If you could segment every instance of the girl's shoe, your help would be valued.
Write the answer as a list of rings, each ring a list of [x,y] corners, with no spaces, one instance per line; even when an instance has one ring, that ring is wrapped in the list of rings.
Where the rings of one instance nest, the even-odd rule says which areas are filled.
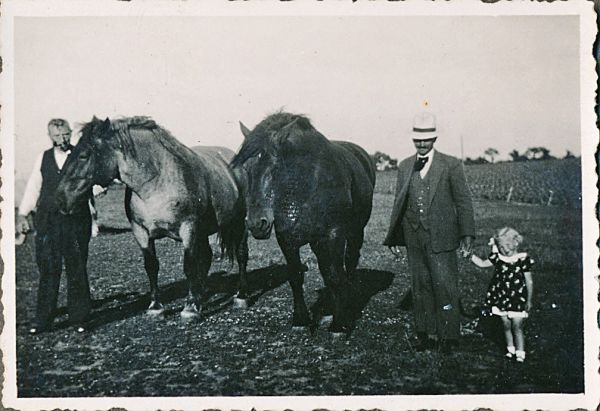
[[[524,363],[525,359],[525,351],[516,350],[516,361],[520,363]]]
[[[505,354],[505,357],[509,359],[512,359],[515,355],[515,347],[513,346],[508,346],[506,347],[507,351]]]

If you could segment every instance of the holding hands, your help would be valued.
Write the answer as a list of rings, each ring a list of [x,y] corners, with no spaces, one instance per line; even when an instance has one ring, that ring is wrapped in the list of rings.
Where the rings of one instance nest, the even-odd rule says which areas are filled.
[[[459,247],[459,251],[460,255],[464,258],[468,258],[470,257],[472,253],[473,243],[473,237],[469,236],[465,236],[461,238]]]

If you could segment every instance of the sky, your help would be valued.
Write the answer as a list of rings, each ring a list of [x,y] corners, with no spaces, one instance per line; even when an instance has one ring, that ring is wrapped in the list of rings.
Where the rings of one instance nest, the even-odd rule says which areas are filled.
[[[239,120],[251,128],[269,114],[281,109],[310,116],[314,126],[328,138],[354,141],[371,153],[381,151],[399,159],[414,153],[410,135],[413,117],[424,109],[436,115],[439,138],[435,148],[454,156],[479,157],[489,146],[498,150],[503,159],[514,149],[521,151],[537,146],[545,146],[556,156],[563,156],[567,150],[580,155],[579,34],[577,16],[411,16],[148,17],[15,17],[15,171],[17,180],[28,177],[36,154],[50,146],[45,125],[51,117],[63,117],[75,128],[95,115],[102,118],[149,114],[184,144],[222,145],[236,150],[242,142]]]

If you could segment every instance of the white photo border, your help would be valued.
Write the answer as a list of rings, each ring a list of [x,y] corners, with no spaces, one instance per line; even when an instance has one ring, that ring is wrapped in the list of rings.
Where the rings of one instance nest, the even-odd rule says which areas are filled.
[[[0,250],[3,263],[2,300],[4,323],[0,340],[4,367],[3,406],[18,409],[105,409],[120,407],[130,410],[139,409],[279,409],[309,410],[317,408],[338,409],[411,409],[420,408],[469,409],[483,408],[502,409],[553,409],[596,408],[600,400],[600,385],[598,353],[600,342],[600,332],[597,327],[598,299],[598,221],[596,215],[596,202],[598,197],[595,155],[599,136],[596,126],[595,95],[597,80],[592,46],[596,36],[596,18],[591,1],[576,1],[545,3],[535,2],[501,2],[492,4],[456,1],[449,2],[364,0],[282,1],[146,1],[134,2],[105,1],[95,2],[67,1],[26,1],[8,0],[1,3],[1,52],[3,63],[1,79],[1,99],[2,105],[0,139],[2,154],[1,181],[2,210]],[[14,19],[21,16],[142,16],[238,16],[287,15],[352,16],[357,15],[382,16],[396,15],[417,16],[432,15],[497,16],[524,15],[577,15],[580,19],[580,77],[583,240],[583,260],[585,394],[531,394],[420,396],[372,396],[238,397],[162,397],[142,398],[134,397],[88,398],[18,398],[16,381],[15,270],[14,227],[14,90],[13,86],[14,66]]]

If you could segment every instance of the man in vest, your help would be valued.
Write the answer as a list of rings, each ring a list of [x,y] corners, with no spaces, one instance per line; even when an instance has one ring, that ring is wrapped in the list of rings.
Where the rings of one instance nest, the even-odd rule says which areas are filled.
[[[60,119],[52,119],[48,124],[48,134],[53,143],[53,147],[41,153],[37,158],[25,190],[18,212],[16,226],[17,233],[26,233],[30,230],[27,217],[35,209],[33,221],[36,232],[35,244],[36,260],[40,275],[37,299],[36,320],[29,333],[37,333],[47,330],[55,317],[63,260],[67,277],[67,293],[69,322],[78,325],[78,332],[84,331],[83,326],[91,310],[91,299],[87,271],[88,245],[92,231],[91,204],[86,200],[79,204],[72,215],[64,215],[59,212],[55,203],[55,192],[59,182],[61,170],[72,148],[70,143],[71,129],[67,121]]]
[[[460,334],[460,318],[458,292],[458,271],[456,251],[459,247],[464,257],[470,254],[474,235],[474,216],[470,194],[460,160],[437,151],[433,148],[437,138],[435,117],[429,113],[422,113],[414,118],[412,137],[417,153],[405,159],[399,164],[396,194],[390,225],[384,244],[389,246],[394,254],[399,254],[399,246],[406,246],[410,273],[416,334],[418,339],[416,349],[420,351],[439,347],[444,352],[450,352],[457,347]]]

